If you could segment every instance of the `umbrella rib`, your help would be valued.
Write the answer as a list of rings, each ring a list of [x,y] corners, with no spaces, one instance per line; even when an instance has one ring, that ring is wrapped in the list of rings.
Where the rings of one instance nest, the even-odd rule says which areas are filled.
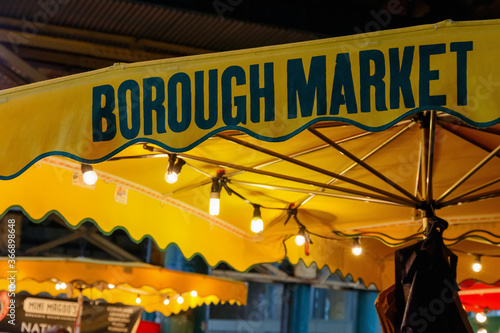
[[[397,138],[402,134],[415,125],[415,122],[410,122],[410,123],[386,140],[366,154],[363,157],[359,158],[363,161],[367,159],[373,155]],[[345,169],[339,174],[343,175],[346,174],[359,164],[355,162]],[[299,206],[304,204],[313,198],[315,194],[313,194],[300,201]],[[333,178],[326,184],[331,184],[338,180],[337,178]]]
[[[218,136],[246,147],[281,159],[286,161],[306,168],[320,173],[326,175],[336,178],[371,191],[384,195],[393,199],[400,202],[404,202],[409,203],[413,206],[414,202],[402,197],[395,195],[391,193],[367,184],[360,182],[324,169],[315,166],[308,163],[303,162],[290,157],[244,141],[234,138],[228,136],[223,134],[218,134]],[[324,183],[321,187],[325,187]]]
[[[358,195],[368,199],[371,198],[387,201],[391,201],[410,207],[416,206],[412,202],[402,198],[404,200],[395,200],[394,198],[390,198],[377,195],[352,189],[344,188],[304,179],[275,173],[234,164],[225,162],[208,159],[203,157],[185,154],[180,153],[179,156],[185,159],[197,161],[221,166],[239,170],[243,170],[249,172],[268,176],[276,178],[318,187],[325,188],[342,192]]]
[[[322,191],[316,190],[310,190],[290,187],[273,185],[244,181],[236,180],[232,180],[231,183],[241,185],[251,186],[256,187],[269,189],[274,190],[278,190],[294,192],[299,193],[305,193],[315,195],[345,199],[376,203],[383,204],[393,205],[406,207],[407,205],[391,201],[371,198],[359,197],[330,193]]]
[[[490,148],[468,136],[457,131],[446,123],[439,121],[439,125],[446,130],[453,134],[470,143],[480,148],[489,153],[492,151]],[[500,157],[500,153],[496,155],[498,156],[496,157]],[[474,128],[468,127],[469,128],[473,129]]]
[[[449,206],[460,204],[473,202],[498,197],[500,196],[500,190],[494,190],[496,191],[491,191],[475,195],[475,196],[466,197],[450,200],[446,202],[441,204],[440,207],[444,207]]]
[[[361,159],[358,158],[347,150],[339,145],[335,143],[335,142],[313,128],[307,129],[313,134],[352,160],[363,167],[371,173],[411,199],[414,203],[419,204],[420,202],[416,197],[394,182],[382,174],[366,163]]]
[[[440,196],[436,202],[437,205],[441,203],[445,198],[455,190],[469,178],[489,161],[494,157],[500,152],[500,145],[492,151],[481,161],[475,166],[446,191]]]
[[[435,141],[436,119],[436,111],[430,111],[429,121],[430,121],[429,127],[428,146],[427,152],[428,154],[427,161],[426,184],[426,195],[427,193],[426,201],[429,208],[433,200],[433,186],[432,182],[433,176],[433,167],[434,155]]]
[[[296,152],[290,155],[290,157],[298,157],[324,149],[328,148],[327,144],[314,147],[304,150]],[[175,193],[178,193],[195,188],[209,184],[211,184],[211,180],[179,188],[165,195],[169,196]],[[360,138],[374,133],[370,132],[362,132],[339,140],[339,142],[346,142]],[[272,165],[273,165],[282,161],[281,159],[274,159],[269,161],[255,165],[251,168],[258,169]],[[242,174],[246,172],[245,170],[241,170],[226,175],[226,177],[231,178],[238,175]],[[168,156],[169,155],[163,154],[157,154],[162,155]]]
[[[442,207],[447,206],[452,202],[456,203],[460,202],[460,199],[469,195],[473,193],[481,190],[497,183],[500,182],[500,177],[498,178],[493,180],[476,187],[457,196],[442,203],[441,204]]]

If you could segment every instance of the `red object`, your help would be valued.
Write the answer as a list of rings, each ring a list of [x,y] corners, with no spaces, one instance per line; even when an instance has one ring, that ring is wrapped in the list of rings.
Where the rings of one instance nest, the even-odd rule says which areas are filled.
[[[138,328],[136,333],[160,333],[160,324],[155,323],[150,321],[141,321]]]
[[[500,281],[493,285],[489,285],[477,282],[473,280],[467,280],[460,284],[461,291],[459,293],[461,301],[464,306],[466,311],[471,312],[483,312],[487,308],[490,310],[500,310]]]

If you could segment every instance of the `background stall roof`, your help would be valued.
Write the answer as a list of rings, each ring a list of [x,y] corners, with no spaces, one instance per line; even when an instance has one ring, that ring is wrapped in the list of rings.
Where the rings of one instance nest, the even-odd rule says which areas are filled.
[[[17,0],[0,2],[0,89],[109,66],[117,62],[133,62],[294,42],[437,22],[446,19],[460,20],[483,19],[500,17],[500,0],[445,0],[441,1],[419,0],[357,0],[349,1],[307,0],[151,0],[134,1],[124,0],[63,0],[45,1]]]

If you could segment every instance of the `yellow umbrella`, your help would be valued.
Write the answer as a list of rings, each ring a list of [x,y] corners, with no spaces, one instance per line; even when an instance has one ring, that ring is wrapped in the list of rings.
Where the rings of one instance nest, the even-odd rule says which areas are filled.
[[[293,264],[302,260],[308,265],[314,262],[384,288],[393,281],[393,249],[415,241],[420,235],[423,213],[435,213],[452,224],[444,235],[460,256],[458,280],[477,278],[489,283],[497,281],[490,268],[497,263],[500,213],[498,153],[500,149],[500,93],[500,67],[495,64],[500,45],[500,20],[475,22],[452,22],[302,43],[132,64],[119,64],[110,68],[11,89],[0,93],[2,148],[0,209],[19,207],[36,222],[53,211],[75,228],[84,221],[92,220],[104,234],[121,227],[137,242],[149,235],[161,249],[175,242],[187,258],[200,253],[212,267],[222,260],[241,272],[258,263],[279,261],[287,256]],[[98,177],[96,185],[82,184],[82,164],[91,163]],[[254,234],[250,221],[259,207],[265,230]],[[169,173],[182,166],[177,182],[171,185],[163,179],[170,163]],[[477,255],[483,255],[484,270],[475,274],[469,267]],[[220,195],[220,215],[209,215],[209,201]],[[304,233],[313,243],[298,247],[293,242],[297,233]],[[356,258],[350,252],[355,239],[360,238],[364,253]]]
[[[174,271],[142,263],[128,263],[86,259],[39,258],[17,257],[15,264],[15,275],[16,292],[26,291],[34,295],[45,292],[55,296],[65,293],[70,297],[76,297],[81,289],[84,296],[92,300],[103,300],[109,303],[122,303],[128,305],[141,305],[147,312],[160,311],[166,316],[205,304],[216,304],[225,303],[241,305],[246,305],[247,287],[245,283],[228,280],[200,274]],[[5,269],[0,278],[0,290],[9,290],[10,282],[6,279],[10,276]],[[2,259],[2,266],[7,267],[7,259]]]

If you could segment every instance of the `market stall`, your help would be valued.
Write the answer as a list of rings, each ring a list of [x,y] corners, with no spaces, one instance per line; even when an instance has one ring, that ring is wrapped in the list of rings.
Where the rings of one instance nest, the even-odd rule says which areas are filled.
[[[498,265],[500,170],[497,159],[500,148],[499,68],[496,64],[500,21],[442,22],[437,24],[309,42],[222,53],[129,64],[117,64],[109,68],[10,89],[0,93],[2,144],[0,210],[18,207],[36,222],[55,212],[75,229],[84,221],[93,221],[105,235],[120,227],[136,242],[150,236],[162,250],[174,242],[188,258],[200,253],[212,267],[223,261],[242,272],[257,264],[289,258],[293,264],[302,259],[308,266],[313,262],[383,289],[394,282],[393,250],[422,238],[422,217],[435,214],[451,224],[444,234],[445,241],[459,256],[458,281],[472,278],[493,284],[498,279],[491,267]],[[94,169],[94,182],[85,183],[81,173]],[[474,273],[470,267],[480,257],[484,269]],[[360,242],[363,254],[354,257],[350,249]]]

